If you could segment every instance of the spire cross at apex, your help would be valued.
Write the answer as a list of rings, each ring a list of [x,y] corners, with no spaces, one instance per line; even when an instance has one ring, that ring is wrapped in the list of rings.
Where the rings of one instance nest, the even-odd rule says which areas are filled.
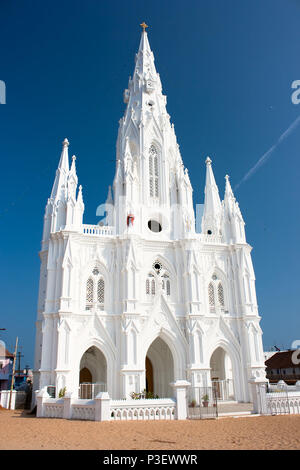
[[[145,32],[145,31],[148,26],[145,22],[144,22],[139,25],[143,28],[143,32]]]

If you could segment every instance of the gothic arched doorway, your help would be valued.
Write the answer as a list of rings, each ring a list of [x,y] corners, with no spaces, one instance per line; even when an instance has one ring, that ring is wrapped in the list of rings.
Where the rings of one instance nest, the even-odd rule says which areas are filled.
[[[153,368],[152,364],[150,360],[147,355],[145,363],[146,373],[146,391],[149,393],[154,393],[153,376]]]
[[[146,370],[146,390],[161,398],[165,398],[173,396],[173,390],[169,383],[174,382],[174,363],[171,351],[167,344],[159,337],[157,337],[150,346],[147,352],[145,364]]]
[[[80,398],[94,398],[99,392],[106,391],[107,385],[107,363],[105,357],[101,351],[93,345],[84,353],[80,362],[79,372]]]
[[[90,371],[87,367],[85,367],[80,370],[80,384],[83,383],[92,383],[92,375]]]
[[[223,400],[230,400],[234,399],[234,391],[233,374],[232,363],[230,357],[226,351],[222,347],[218,347],[213,353],[210,360],[211,376],[211,380],[216,389],[218,399]]]

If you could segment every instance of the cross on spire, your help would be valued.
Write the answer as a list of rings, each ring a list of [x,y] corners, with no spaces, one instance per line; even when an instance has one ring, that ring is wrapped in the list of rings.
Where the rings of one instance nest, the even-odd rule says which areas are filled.
[[[145,32],[145,31],[148,26],[145,22],[144,22],[139,25],[143,28],[143,32]]]

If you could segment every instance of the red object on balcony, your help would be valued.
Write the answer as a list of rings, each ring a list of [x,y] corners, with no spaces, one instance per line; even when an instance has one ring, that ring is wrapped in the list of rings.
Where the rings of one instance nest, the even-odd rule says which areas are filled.
[[[127,217],[127,226],[131,226],[129,225],[133,226],[134,219],[134,215],[133,214],[129,214]]]

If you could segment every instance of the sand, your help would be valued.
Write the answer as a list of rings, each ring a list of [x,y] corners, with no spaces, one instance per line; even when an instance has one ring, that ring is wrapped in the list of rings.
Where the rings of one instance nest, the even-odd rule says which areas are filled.
[[[61,449],[70,450],[161,450],[232,449],[300,449],[300,415],[265,416],[230,418],[219,418],[214,420],[129,422],[101,422],[40,418],[29,415],[23,410],[10,411],[1,409],[0,414],[0,450],[16,449],[45,450]]]

